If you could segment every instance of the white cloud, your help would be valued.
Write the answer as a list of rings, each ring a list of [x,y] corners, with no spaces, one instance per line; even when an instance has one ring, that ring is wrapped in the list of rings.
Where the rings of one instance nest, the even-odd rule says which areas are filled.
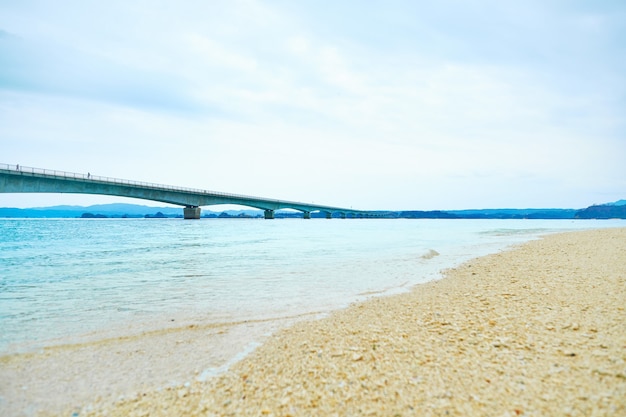
[[[215,67],[220,67],[229,70],[248,73],[253,73],[258,67],[256,60],[239,54],[232,51],[215,41],[207,37],[196,34],[188,34],[184,39],[190,48],[189,53],[195,57],[194,65],[200,65],[200,69]]]
[[[1,162],[83,171],[142,180],[339,205],[358,205],[375,209],[384,196],[384,208],[427,209],[487,206],[584,206],[599,188],[607,200],[623,198],[626,125],[623,120],[626,62],[620,18],[625,7],[586,6],[586,11],[565,3],[443,3],[409,2],[338,4],[238,1],[173,3],[77,2],[60,9],[55,3],[20,3],[0,5],[0,132]]]

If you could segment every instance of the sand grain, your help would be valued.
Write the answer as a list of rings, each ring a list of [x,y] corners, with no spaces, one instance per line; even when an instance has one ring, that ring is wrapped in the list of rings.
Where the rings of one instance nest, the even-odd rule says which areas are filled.
[[[411,293],[385,298],[376,298],[335,313],[326,319],[299,323],[274,335],[270,340],[223,375],[205,382],[140,393],[116,403],[100,403],[77,411],[82,416],[159,416],[164,415],[250,416],[459,415],[537,416],[554,415],[589,416],[626,414],[626,228],[551,235],[513,250],[477,259],[448,272],[445,279],[416,287]]]
[[[49,349],[41,353],[3,357],[0,362],[0,414],[14,416],[56,415],[71,416],[303,416],[421,415],[496,416],[613,416],[626,414],[626,228],[551,235],[505,252],[476,259],[448,272],[443,280],[417,286],[410,293],[368,300],[315,321],[297,317],[266,321],[266,330],[275,331],[286,323],[294,324],[275,333],[259,348],[218,377],[198,382],[198,370],[223,362],[211,348],[237,340],[237,332],[264,331],[262,327],[241,323],[223,328],[195,326]],[[171,380],[194,381],[171,385]]]

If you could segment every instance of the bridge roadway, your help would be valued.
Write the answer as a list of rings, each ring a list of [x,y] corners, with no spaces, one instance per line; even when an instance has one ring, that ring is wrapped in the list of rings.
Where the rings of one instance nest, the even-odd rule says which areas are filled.
[[[266,219],[273,219],[275,210],[287,208],[303,212],[303,218],[310,219],[311,213],[317,211],[325,213],[327,218],[332,218],[333,213],[337,213],[343,218],[350,217],[372,217],[367,212],[337,207],[327,206],[241,195],[141,182],[83,174],[4,164],[0,164],[0,193],[63,193],[94,194],[119,196],[149,200],[183,206],[184,219],[199,219],[201,214],[200,206],[206,206],[224,204],[233,204],[262,209]]]

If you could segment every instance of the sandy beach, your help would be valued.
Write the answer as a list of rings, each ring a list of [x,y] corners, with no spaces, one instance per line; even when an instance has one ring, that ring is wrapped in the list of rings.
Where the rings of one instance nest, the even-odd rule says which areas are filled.
[[[156,369],[152,386],[114,398],[107,394],[107,379],[85,390],[92,399],[52,405],[45,415],[105,416],[240,415],[268,416],[431,415],[565,416],[626,415],[626,228],[549,235],[508,251],[476,259],[445,273],[444,279],[415,287],[410,293],[368,300],[318,320],[294,320],[291,326],[275,332],[264,343],[222,375],[198,382],[188,359],[199,355],[204,340],[195,337],[201,334],[219,333],[219,329],[188,329],[172,337],[173,351],[182,350],[172,358],[171,367],[183,367],[191,382],[164,387]],[[133,343],[132,349],[153,349],[153,355],[160,354],[150,337],[123,341],[108,341],[109,345],[75,347],[46,352],[47,357],[36,355],[5,358],[0,363],[0,378],[16,377],[18,370],[27,373],[59,370],[59,376],[78,371],[77,362],[86,368],[104,362],[115,378],[125,378],[133,358],[115,361],[116,352],[123,343]],[[21,410],[19,415],[36,415],[36,410]],[[151,366],[149,358],[144,358],[141,367]],[[6,378],[1,387],[7,396]]]

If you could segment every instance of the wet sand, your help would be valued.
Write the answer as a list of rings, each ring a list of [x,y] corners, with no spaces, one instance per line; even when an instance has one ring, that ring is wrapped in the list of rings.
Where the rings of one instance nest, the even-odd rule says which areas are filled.
[[[233,361],[251,351],[273,333],[298,321],[320,317],[315,313],[296,316],[203,324],[194,323],[174,326],[170,323],[160,330],[63,345],[54,345],[35,352],[0,357],[0,416],[33,416],[54,414],[70,408],[78,408],[98,398],[102,401],[113,401],[127,394],[150,388],[181,385],[194,380],[202,380],[224,372]]]
[[[295,416],[300,415],[342,416],[351,415],[530,415],[626,415],[626,228],[551,235],[509,251],[480,258],[447,272],[442,280],[416,286],[410,293],[368,300],[314,321],[300,321],[268,338],[266,342],[223,374],[199,383],[190,374],[188,384],[163,386],[157,368],[151,387],[114,399],[108,394],[106,379],[89,388],[91,401],[68,404],[64,415],[94,416],[249,415]],[[83,355],[83,373],[106,366],[120,378],[132,378],[123,371],[137,367],[136,359],[116,360],[117,342],[101,350],[103,357]],[[203,348],[203,340],[178,338],[189,351],[173,349],[172,367],[186,366],[184,358]],[[73,353],[65,348],[51,354],[50,370],[76,367]],[[42,364],[41,358],[22,357],[0,363],[0,370]],[[155,340],[137,338],[137,349],[145,348]],[[139,363],[143,367],[151,367],[150,357]],[[190,337],[202,329],[188,329]],[[159,346],[150,348],[158,356]],[[56,412],[61,403],[48,410]],[[4,396],[6,382],[0,384]]]

